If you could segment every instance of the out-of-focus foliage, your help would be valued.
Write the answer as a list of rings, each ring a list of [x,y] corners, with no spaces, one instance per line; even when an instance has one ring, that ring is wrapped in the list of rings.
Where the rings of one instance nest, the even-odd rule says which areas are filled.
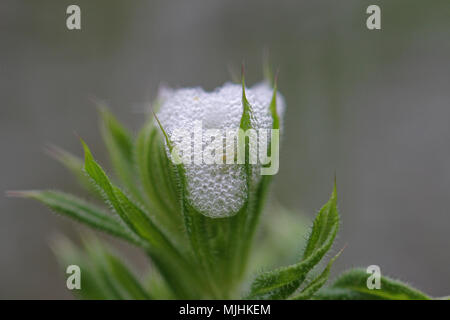
[[[57,191],[27,191],[11,192],[10,195],[32,198],[43,203],[57,213],[68,216],[91,227],[122,239],[142,249],[152,262],[151,276],[142,281],[108,248],[97,239],[90,237],[83,237],[84,249],[79,249],[67,240],[60,240],[53,246],[63,265],[76,263],[83,269],[83,286],[78,293],[80,297],[91,299],[224,299],[241,297],[255,299],[367,298],[406,299],[425,299],[427,296],[403,284],[383,278],[383,289],[373,293],[365,289],[363,281],[366,275],[360,271],[353,271],[342,276],[329,289],[320,291],[328,279],[331,267],[340,252],[318,273],[313,272],[333,245],[340,223],[337,205],[336,182],[329,200],[318,212],[308,236],[300,259],[286,266],[279,266],[269,271],[259,271],[252,278],[249,288],[245,288],[254,235],[264,206],[272,176],[265,175],[256,181],[252,178],[252,166],[246,153],[244,166],[247,186],[247,198],[242,208],[236,215],[218,219],[211,218],[200,213],[191,205],[186,195],[186,180],[184,164],[172,164],[166,149],[172,154],[173,144],[157,117],[150,118],[136,139],[103,107],[100,112],[102,133],[115,173],[115,180],[111,179],[96,160],[86,143],[82,141],[85,156],[83,166],[79,159],[58,149],[52,153],[74,173],[81,185],[96,198],[103,200],[104,206],[94,205],[74,196]],[[256,248],[264,252],[255,258],[251,269],[267,267],[254,262],[269,262],[272,254],[268,249],[282,248],[272,257],[283,255],[292,245],[292,238],[301,239],[305,234],[304,230],[269,244],[277,233],[290,231],[282,221],[277,221],[277,207],[271,207],[275,211],[268,218],[274,219],[274,225],[269,228],[269,237]],[[251,128],[252,108],[245,95],[245,84],[242,78],[242,101],[243,109],[240,128],[246,130]],[[274,129],[280,128],[276,105],[276,81],[270,106]],[[288,221],[296,232],[298,221]]]

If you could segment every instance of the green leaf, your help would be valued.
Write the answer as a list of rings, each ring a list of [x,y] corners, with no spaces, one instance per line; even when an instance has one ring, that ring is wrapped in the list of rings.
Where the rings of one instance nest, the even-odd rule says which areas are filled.
[[[245,88],[245,82],[244,71],[242,71],[242,101],[243,111],[240,122],[240,128],[238,136],[238,147],[240,150],[239,154],[244,156],[244,166],[246,174],[247,186],[247,191],[248,195],[251,191],[250,188],[251,176],[252,167],[250,163],[250,151],[249,140],[246,139],[245,135],[245,131],[253,129],[251,122],[253,115],[252,108],[246,97]]]
[[[66,239],[60,237],[54,242],[52,246],[64,271],[68,265],[76,265],[80,267],[81,273],[81,290],[74,290],[74,294],[84,299],[150,299],[151,297],[141,285],[130,270],[114,255],[96,238],[89,234],[83,234],[84,250],[79,248]]]
[[[89,149],[86,144],[82,141],[85,151],[85,170],[92,179],[96,186],[101,190],[106,202],[110,204],[114,210],[122,219],[129,228],[141,239],[145,240],[149,245],[147,251],[163,275],[180,297],[188,298],[190,293],[195,293],[197,289],[192,288],[192,281],[197,281],[196,285],[200,288],[204,283],[202,279],[197,278],[197,272],[179,248],[175,247],[172,241],[165,236],[160,227],[155,224],[147,213],[137,204],[129,198],[118,188],[111,183],[101,167],[95,162]]]
[[[214,269],[214,251],[211,246],[211,237],[208,231],[210,226],[219,223],[207,217],[206,217],[196,210],[194,208],[189,202],[185,194],[186,190],[186,185],[185,170],[183,164],[177,160],[178,164],[174,167],[176,168],[177,177],[180,182],[180,190],[181,206],[186,232],[187,233],[193,254],[199,266],[200,271],[207,284],[211,296],[215,298],[221,298],[224,296],[220,296],[221,290],[217,287],[213,267]],[[155,119],[160,129],[169,151],[172,155],[177,154],[167,134],[155,113],[154,115]]]
[[[353,269],[343,274],[328,288],[323,289],[318,292],[314,298],[317,299],[349,300],[347,299],[358,300],[372,300],[376,299],[389,300],[428,300],[430,297],[416,289],[402,282],[381,275],[381,289],[369,289],[367,286],[367,281],[370,275],[363,269]]]
[[[55,212],[72,218],[78,221],[94,228],[124,239],[135,244],[139,244],[139,241],[128,232],[120,222],[116,220],[110,215],[101,209],[74,196],[62,192],[45,190],[47,191],[25,191],[9,192],[8,195],[35,199],[46,205]]]
[[[169,250],[172,253],[177,255],[179,254],[172,244],[160,229],[152,220],[149,215],[138,204],[133,201],[118,188],[112,184],[103,170],[95,161],[89,149],[86,144],[82,141],[85,152],[85,169],[87,173],[92,179],[96,186],[101,190],[106,202],[111,205],[114,210],[131,230],[142,239],[146,240],[153,248]]]
[[[255,191],[252,182],[252,165],[250,162],[250,141],[246,137],[245,132],[253,128],[251,123],[253,115],[251,106],[247,99],[245,89],[245,81],[244,66],[242,65],[241,77],[242,95],[241,99],[243,109],[237,139],[237,145],[238,153],[237,162],[242,164],[245,174],[247,194],[245,203],[236,216],[226,220],[228,221],[230,231],[229,236],[228,251],[229,261],[226,263],[229,265],[230,273],[229,277],[235,281],[241,278],[247,262],[250,243],[251,232],[249,232],[249,222],[252,218],[256,204],[255,199],[252,197]]]
[[[59,235],[56,239],[52,239],[51,247],[64,273],[69,265],[76,265],[80,267],[81,275],[81,289],[72,291],[76,297],[83,299],[96,300],[101,300],[116,299],[118,298],[105,284],[96,271],[92,260],[86,256],[86,254],[65,237]]]
[[[122,263],[121,259],[111,253],[109,249],[102,245],[100,241],[94,238],[94,239],[85,240],[85,246],[87,251],[91,253],[91,258],[96,261],[96,265],[103,269],[101,272],[107,274],[109,281],[115,282],[113,285],[116,291],[120,292],[119,295],[124,297],[127,299],[133,299],[137,300],[150,299],[151,297],[141,285],[139,281],[136,278],[132,271]]]
[[[281,299],[286,297],[297,289],[303,282],[308,274],[320,261],[332,245],[339,227],[339,217],[337,207],[336,185],[334,185],[333,191],[329,201],[321,209],[315,219],[302,260],[296,264],[260,274],[255,279],[251,286],[249,298],[262,298]]]
[[[325,268],[322,272],[322,273],[312,280],[301,290],[300,294],[296,295],[290,299],[299,300],[303,300],[310,299],[326,282],[328,280],[332,265],[342,252],[342,249],[336,256],[331,259]]]
[[[273,93],[271,101],[269,108],[271,113],[273,123],[272,124],[272,129],[280,129],[280,120],[277,111],[277,83],[278,75],[276,75],[274,82],[273,89]]]
[[[106,202],[110,204],[115,211],[132,231],[141,238],[146,240],[150,243],[152,247],[159,248],[169,248],[173,249],[169,240],[165,237],[163,233],[152,221],[147,213],[137,204],[129,198],[117,187],[113,185],[101,167],[95,161],[89,149],[86,144],[82,141],[85,152],[85,169],[87,173],[92,179],[95,185],[99,187],[104,195]]]
[[[101,120],[101,133],[109,154],[114,170],[124,187],[139,200],[142,201],[141,195],[136,178],[137,173],[135,167],[133,139],[131,135],[108,110],[105,106],[100,108]]]
[[[76,179],[80,186],[84,189],[89,193],[97,197],[101,198],[100,193],[99,195],[98,190],[93,187],[87,176],[83,170],[84,161],[81,158],[66,151],[54,145],[51,145],[46,148],[46,152],[53,158],[59,162],[71,172],[71,173]]]
[[[339,227],[339,217],[337,207],[337,201],[336,184],[335,182],[332,194],[329,201],[320,210],[314,221],[311,233],[308,239],[307,245],[303,255],[303,259],[308,259],[318,251],[326,249],[327,252],[332,244]]]
[[[177,182],[176,174],[174,166],[168,157],[166,153],[164,142],[153,122],[152,118],[142,129],[138,136],[136,147],[137,164],[140,178],[146,194],[151,201],[151,205],[158,220],[171,231],[174,235],[178,235],[179,226],[182,222],[182,218],[180,206],[179,185]]]
[[[242,97],[243,113],[240,122],[240,129],[244,130],[245,131],[252,128],[251,123],[252,112],[252,108],[246,97],[245,90],[245,81],[244,72],[242,75]]]
[[[115,187],[111,183],[109,179],[103,170],[95,161],[87,145],[81,140],[84,149],[85,155],[85,160],[84,169],[88,175],[92,180],[92,182],[98,189],[101,193],[106,203],[110,205],[112,209],[113,209],[132,231],[136,232],[133,227],[133,225],[129,219],[126,212],[122,208],[116,196],[117,191]]]
[[[248,196],[256,199],[250,203],[251,205],[248,211],[245,224],[245,241],[244,239],[243,257],[247,257],[249,253],[250,248],[257,224],[258,224],[259,218],[264,206],[269,187],[273,177],[272,175],[262,175],[259,183],[254,194],[249,193]],[[277,78],[275,78],[273,92],[271,101],[269,105],[269,110],[272,116],[272,129],[279,130],[279,118],[277,112]],[[279,141],[270,141],[267,147],[268,153],[272,149],[271,147],[272,143],[279,143]],[[245,258],[241,269],[245,268],[245,263],[247,259]],[[243,94],[246,102],[245,92]],[[244,98],[243,103],[244,105]]]
[[[175,299],[176,295],[175,296],[164,280],[159,271],[154,268],[150,268],[145,275],[143,280],[145,287],[148,292],[151,292],[151,296],[159,299],[166,300],[170,300]]]

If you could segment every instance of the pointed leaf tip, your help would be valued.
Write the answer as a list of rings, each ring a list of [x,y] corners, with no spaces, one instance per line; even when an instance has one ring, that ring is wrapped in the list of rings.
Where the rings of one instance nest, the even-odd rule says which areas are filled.
[[[329,250],[333,243],[339,228],[339,216],[337,211],[335,194],[333,193],[329,200],[320,210],[316,217],[303,254],[303,260],[295,264],[263,273],[256,277],[252,284],[250,297],[254,298],[258,297],[281,298],[285,298],[287,294],[293,293],[290,289],[296,290],[305,279],[307,275],[322,259]],[[327,278],[327,271],[322,276],[320,281],[325,281]],[[318,282],[316,284],[319,288],[324,282]]]
[[[82,138],[79,138],[83,148],[85,154],[85,158],[88,157],[92,157],[92,156],[91,152],[89,148],[85,142]]]
[[[273,125],[272,126],[273,129],[279,129],[280,125],[280,122],[279,117],[277,111],[277,77],[279,76],[276,76],[274,82],[272,98],[269,106],[270,112],[272,116]]]
[[[242,66],[241,77],[241,83],[243,92],[243,96],[245,96],[245,76],[243,67]]]
[[[331,259],[330,259],[327,265],[323,271],[317,277],[310,281],[308,285],[304,287],[298,295],[291,297],[291,299],[296,300],[304,300],[309,299],[314,296],[317,291],[327,282],[330,274],[331,268],[333,264],[341,254],[345,248],[345,246]]]
[[[54,159],[59,160],[63,157],[64,151],[60,148],[52,144],[47,144],[44,148],[44,153]]]
[[[37,193],[36,191],[31,191],[33,190],[27,191],[9,190],[5,192],[5,196],[8,197],[23,198],[27,198],[31,197]]]
[[[173,147],[168,136],[161,123],[155,112],[152,111],[154,117],[157,122],[159,127],[163,134],[167,144],[169,148],[169,151],[172,151]]]
[[[333,188],[332,197],[337,198],[337,189],[336,176],[336,172],[334,178],[334,183]]]
[[[70,169],[73,169],[78,163],[80,161],[78,157],[63,149],[55,145],[51,144],[47,144],[47,145],[44,149],[45,154],[46,154],[55,160],[61,163],[65,166]]]
[[[280,70],[281,69],[277,68],[274,78],[273,83],[274,88],[276,89],[277,88],[279,75]]]

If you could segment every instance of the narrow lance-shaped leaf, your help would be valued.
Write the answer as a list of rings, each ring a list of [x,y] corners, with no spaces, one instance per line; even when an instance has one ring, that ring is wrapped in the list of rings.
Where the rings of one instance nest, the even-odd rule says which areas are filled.
[[[138,136],[136,147],[136,156],[139,173],[140,178],[146,194],[150,201],[150,207],[155,214],[157,220],[161,222],[169,231],[176,235],[180,224],[182,223],[179,203],[180,201],[178,194],[177,186],[174,181],[175,179],[172,164],[165,153],[164,143],[153,123],[152,118],[142,129]]]
[[[133,139],[132,139],[131,135],[108,110],[105,106],[100,108],[101,120],[101,133],[111,159],[114,170],[120,180],[126,189],[134,195],[138,200],[142,201],[141,193],[139,189],[136,177],[137,172],[135,167]]]
[[[95,161],[87,145],[83,142],[85,153],[85,170],[102,192],[106,201],[111,205],[114,210],[134,233],[150,245],[147,250],[150,255],[165,276],[167,281],[174,287],[175,292],[179,292],[180,296],[187,298],[190,292],[196,291],[186,289],[192,286],[191,281],[198,280],[199,287],[203,284],[201,279],[197,278],[196,272],[192,267],[190,263],[164,234],[152,221],[146,212],[138,205],[131,200],[118,188],[112,184],[103,170]],[[184,281],[180,279],[189,280]]]
[[[127,293],[122,288],[120,284],[115,278],[109,271],[107,267],[97,241],[94,242],[92,237],[88,236],[89,237],[83,236],[84,248],[85,253],[86,251],[86,257],[90,262],[90,272],[92,272],[97,280],[106,291],[112,296],[114,300],[123,300],[128,298]]]
[[[11,196],[16,196],[34,199],[46,205],[56,213],[67,216],[87,225],[115,236],[119,237],[136,244],[141,245],[141,242],[128,231],[127,231],[122,224],[100,208],[84,201],[72,195],[57,191],[44,190],[46,191],[12,191],[7,194]]]
[[[389,300],[428,300],[430,297],[416,289],[408,285],[397,280],[390,279],[389,277],[381,276],[380,281],[380,289],[375,288],[371,289],[368,288],[367,282],[371,274],[367,273],[364,269],[353,269],[343,274],[329,287],[321,290],[316,294],[314,298],[321,299],[344,300],[372,300],[376,299]]]
[[[269,108],[271,113],[273,123],[272,124],[272,129],[276,130],[280,129],[280,121],[279,116],[277,110],[277,89],[278,77],[278,73],[277,73],[274,80],[273,85],[273,93],[271,101]]]
[[[252,129],[252,108],[246,96],[245,85],[245,78],[244,65],[242,65],[241,76],[242,95],[241,100],[243,109],[237,137],[237,160],[239,164],[243,163],[243,169],[245,174],[247,191],[246,196],[246,200],[243,206],[234,219],[229,219],[230,226],[229,243],[229,254],[231,258],[229,262],[231,271],[230,278],[240,278],[245,267],[248,256],[249,245],[249,234],[247,229],[248,221],[253,210],[255,202],[252,196],[253,189],[252,180],[252,165],[249,157],[256,156],[250,152],[251,147],[253,148],[256,146],[250,146],[250,136],[247,141],[246,132]],[[251,151],[256,152],[256,148]]]
[[[137,234],[135,229],[129,218],[122,208],[115,194],[115,189],[111,183],[109,179],[103,170],[95,161],[87,145],[81,140],[84,149],[85,155],[85,160],[84,169],[91,179],[93,184],[98,188],[102,195],[104,199],[126,224],[129,228]]]
[[[251,240],[258,221],[259,215],[261,213],[265,198],[266,193],[271,180],[273,176],[271,175],[262,175],[261,180],[257,189],[255,198],[257,199],[256,207],[254,208],[254,212],[250,213],[247,219],[248,219],[247,226],[248,230],[247,231],[248,239]],[[269,105],[269,110],[272,116],[272,130],[279,130],[279,117],[277,111],[277,75],[274,81],[274,85],[272,97],[271,101]],[[273,143],[278,145],[279,141],[273,141],[271,140],[267,147],[267,152],[271,152],[272,148],[271,147]],[[272,161],[277,161],[279,160],[272,157]],[[264,168],[261,169],[264,170]]]
[[[331,242],[330,247],[338,230],[339,224],[339,217],[337,209],[337,202],[336,183],[334,183],[333,191],[330,199],[328,203],[322,207],[314,221],[311,233],[308,240],[306,248],[303,255],[303,259],[307,259],[324,246]]]
[[[150,299],[151,297],[145,290],[141,285],[139,281],[133,274],[117,257],[113,255],[108,252],[105,252],[105,258],[108,264],[109,269],[111,274],[121,286],[123,290],[127,292],[130,298],[135,299]]]
[[[254,193],[248,193],[248,197],[254,197],[255,201],[251,200],[249,209],[246,216],[242,255],[244,257],[243,262],[241,265],[241,273],[244,271],[247,259],[257,224],[265,202],[266,195],[268,191],[273,175],[262,174],[267,169],[263,168],[267,165],[263,165],[261,169],[261,173],[262,175]],[[272,130],[279,130],[279,117],[277,111],[277,82],[278,74],[273,81],[274,85],[271,101],[269,105],[269,110],[272,116]],[[278,139],[272,140],[268,143],[267,152],[272,152],[272,144],[276,144],[274,148],[279,148],[279,143]],[[244,77],[243,80],[243,105],[249,105],[245,95],[245,88]],[[278,161],[278,158],[272,156],[272,161]],[[244,111],[244,113],[242,117],[246,116]],[[247,186],[251,186],[249,182]]]
[[[97,300],[102,300],[119,299],[120,297],[113,292],[98,274],[92,260],[81,249],[77,247],[69,240],[60,235],[51,242],[51,247],[54,252],[61,267],[65,271],[68,265],[76,265],[80,267],[81,275],[81,288],[73,291],[76,296],[82,299]]]
[[[179,208],[177,205],[180,200],[180,187],[179,183],[174,181],[176,178],[174,175],[175,172],[181,172],[183,181],[181,182],[184,183],[184,169],[177,147],[172,144],[167,134],[163,128],[161,123],[155,113],[153,113],[154,117],[157,122],[159,128],[163,134],[166,143],[169,149],[173,162],[172,161],[167,154],[164,144],[158,139],[154,139],[158,142],[155,146],[155,157],[160,160],[158,163],[161,174],[160,179],[164,188],[164,195],[168,196],[168,200],[171,208],[177,215],[179,212]]]
[[[248,173],[251,169],[249,156],[253,156],[249,152],[249,144],[245,138],[245,134],[243,137],[242,135],[246,130],[252,129],[252,125],[251,121],[252,117],[252,108],[250,104],[247,99],[245,92],[245,80],[244,71],[242,71],[242,101],[243,111],[240,122],[238,141],[238,148],[240,148],[240,153],[237,153],[244,156],[245,162],[245,168]]]
[[[339,218],[336,203],[336,186],[334,186],[333,192],[328,203],[323,206],[315,219],[313,226],[303,258],[303,260],[296,264],[260,274],[256,278],[252,284],[249,297],[255,298],[260,297],[266,297],[274,299],[280,299],[286,297],[298,288],[305,279],[307,275],[320,261],[332,245],[339,227]]]
[[[112,184],[103,170],[95,161],[89,149],[86,144],[82,141],[85,152],[85,169],[88,175],[92,178],[94,183],[102,190],[106,201],[113,207],[115,211],[129,227],[134,232],[143,239],[147,240],[153,247],[159,248],[161,247],[173,249],[170,243],[159,229],[151,220],[147,213],[138,205],[131,200],[117,187]]]
[[[115,255],[95,237],[89,237],[84,239],[85,247],[91,258],[96,262],[95,264],[102,269],[101,272],[107,275],[111,284],[119,294],[121,296],[127,299],[135,299],[139,300],[151,298],[149,294],[141,285],[131,270],[122,263],[121,259]]]
[[[325,268],[320,275],[319,275],[308,283],[308,285],[303,288],[299,294],[291,298],[291,299],[296,300],[304,300],[309,299],[325,284],[328,279],[330,274],[331,268],[336,259],[339,257],[343,250],[341,250],[337,255],[330,260]]]
[[[175,159],[176,164],[177,172],[181,185],[181,199],[185,226],[193,252],[204,272],[204,276],[207,280],[210,292],[214,297],[218,297],[219,288],[216,288],[212,273],[212,253],[209,246],[209,241],[205,226],[206,222],[209,218],[205,217],[194,209],[187,200],[185,193],[186,187],[185,169],[180,159]],[[170,153],[174,157],[178,157],[178,152],[176,148],[172,143],[168,135],[164,129],[158,117],[154,114],[155,119],[162,133]]]
[[[51,145],[46,148],[46,152],[53,158],[59,162],[71,172],[71,173],[76,179],[80,186],[93,196],[94,194],[97,198],[101,198],[101,196],[96,188],[93,187],[92,184],[83,169],[84,162],[81,158],[73,154],[54,145]]]
[[[143,282],[146,289],[151,295],[153,297],[164,300],[171,300],[175,299],[175,296],[164,280],[159,271],[153,268],[149,268],[143,278]]]

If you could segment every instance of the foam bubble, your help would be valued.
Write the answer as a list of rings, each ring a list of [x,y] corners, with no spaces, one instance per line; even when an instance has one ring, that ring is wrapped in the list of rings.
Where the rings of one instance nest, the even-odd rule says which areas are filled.
[[[174,130],[186,130],[193,133],[195,121],[202,121],[203,131],[209,129],[238,129],[243,111],[242,102],[242,86],[237,84],[227,83],[211,92],[206,92],[201,88],[164,89],[160,97],[162,103],[158,115],[162,125],[170,137]],[[192,206],[204,215],[214,218],[227,217],[236,214],[245,203],[247,191],[245,171],[243,165],[235,164],[191,164],[185,164],[187,184],[187,197]],[[272,119],[269,107],[273,91],[267,83],[260,83],[246,90],[247,99],[252,107],[253,113],[251,124],[254,129],[270,129],[272,125]],[[285,108],[284,98],[277,93],[277,111],[281,118]],[[253,176],[253,180],[260,179],[259,173]],[[176,146],[177,141],[173,141]]]

